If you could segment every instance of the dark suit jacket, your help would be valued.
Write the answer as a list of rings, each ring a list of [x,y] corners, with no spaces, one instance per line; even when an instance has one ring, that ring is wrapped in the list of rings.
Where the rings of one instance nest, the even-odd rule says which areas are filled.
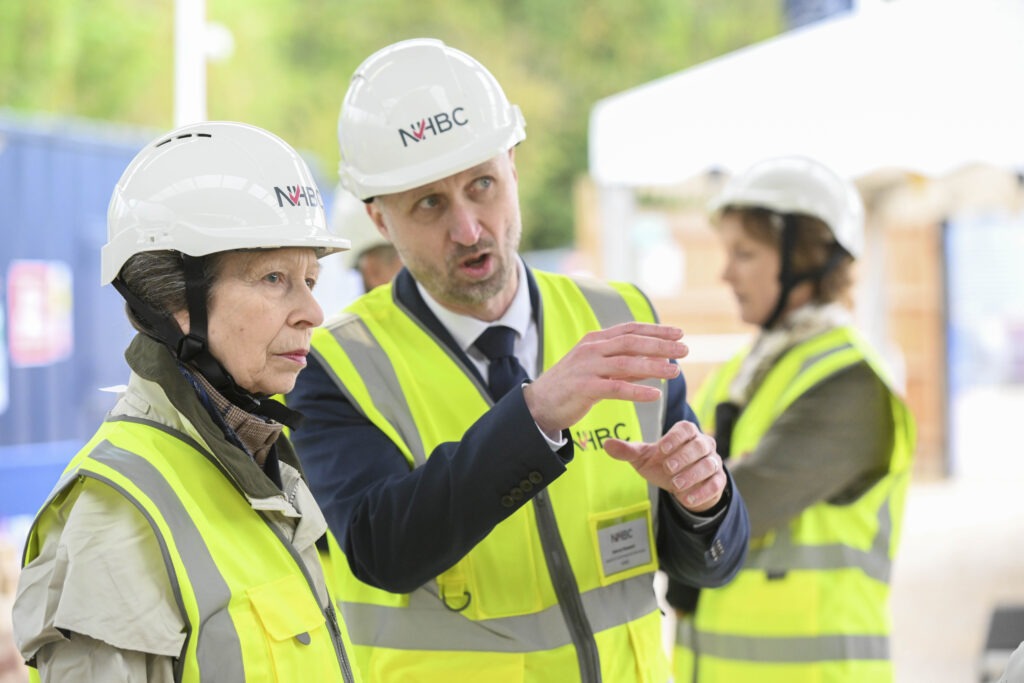
[[[442,444],[430,454],[424,466],[412,469],[397,447],[347,400],[318,358],[311,354],[309,365],[299,376],[295,389],[287,398],[288,405],[306,415],[306,422],[292,437],[312,490],[359,580],[392,592],[410,592],[455,564],[496,526],[519,507],[503,507],[500,499],[529,473],[539,473],[544,481],[533,494],[564,473],[574,457],[572,440],[555,453],[540,433],[526,407],[521,389],[512,390],[486,413],[456,442]],[[750,531],[745,506],[730,479],[725,498],[709,520],[686,514],[666,492],[661,495],[657,542],[662,567],[679,581],[698,586],[718,586],[730,579],[742,564]],[[394,280],[393,295],[399,305],[426,326],[472,369],[473,365],[423,301],[410,273],[404,268]],[[681,419],[697,421],[685,400],[686,384],[681,375],[669,383],[669,409],[664,429]],[[533,277],[527,275],[535,317],[542,306]]]

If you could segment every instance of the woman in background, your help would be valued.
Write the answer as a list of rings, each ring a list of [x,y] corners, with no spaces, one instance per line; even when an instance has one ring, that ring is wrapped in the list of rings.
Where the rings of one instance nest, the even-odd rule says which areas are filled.
[[[667,598],[677,612],[675,682],[782,683],[891,682],[889,587],[892,560],[896,552],[915,439],[913,421],[872,350],[855,330],[847,307],[854,259],[862,254],[863,208],[855,187],[818,162],[800,156],[765,159],[731,180],[712,204],[715,223],[727,256],[723,278],[733,290],[744,322],[761,327],[754,344],[723,365],[703,384],[693,404],[704,430],[713,434],[748,507],[752,537],[746,562],[736,578],[722,588],[697,590],[670,583]]]

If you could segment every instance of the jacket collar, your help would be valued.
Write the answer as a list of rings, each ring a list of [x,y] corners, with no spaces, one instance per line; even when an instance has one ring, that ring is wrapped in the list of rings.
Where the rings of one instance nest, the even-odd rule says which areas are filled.
[[[253,500],[281,496],[282,492],[259,466],[242,450],[228,440],[223,431],[200,400],[194,387],[181,373],[174,357],[164,345],[143,334],[137,334],[125,352],[125,358],[130,368],[141,377],[159,385],[174,408],[193,426],[218,462],[246,495]],[[301,471],[298,460],[287,438],[279,438],[274,446],[278,459]]]

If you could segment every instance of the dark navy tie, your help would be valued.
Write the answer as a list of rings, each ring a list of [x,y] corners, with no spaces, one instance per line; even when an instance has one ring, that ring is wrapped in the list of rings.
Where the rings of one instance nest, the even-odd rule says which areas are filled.
[[[512,388],[520,385],[528,379],[528,374],[516,358],[513,351],[516,334],[515,330],[505,326],[493,326],[484,331],[473,344],[489,359],[488,376],[489,391],[493,400],[497,401],[507,393]]]

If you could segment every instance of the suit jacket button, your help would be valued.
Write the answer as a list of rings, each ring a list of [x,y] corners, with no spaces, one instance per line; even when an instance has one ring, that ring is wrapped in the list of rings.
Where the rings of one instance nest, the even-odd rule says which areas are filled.
[[[523,500],[525,496],[524,492],[518,487],[514,487],[510,490],[509,494],[512,499],[517,502]]]
[[[501,505],[507,508],[511,508],[515,505],[515,501],[513,499],[510,495],[506,495],[501,498]]]
[[[533,488],[533,483],[526,479],[524,479],[519,482],[519,488],[525,493],[529,493]]]
[[[543,481],[543,477],[539,471],[531,471],[528,476],[529,481],[535,485],[540,485]]]

